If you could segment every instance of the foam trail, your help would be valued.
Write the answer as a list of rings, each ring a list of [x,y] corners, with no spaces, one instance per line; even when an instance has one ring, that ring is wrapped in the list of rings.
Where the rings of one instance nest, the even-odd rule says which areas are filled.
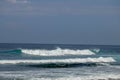
[[[42,50],[38,49],[34,50],[30,49],[22,49],[22,53],[33,55],[46,56],[58,56],[71,55],[94,55],[96,54],[88,49],[82,50],[76,50],[64,49],[58,48],[54,50]]]
[[[55,63],[59,64],[57,63],[66,63],[70,64],[77,63],[101,63],[112,62],[116,62],[112,57],[102,58],[104,57],[101,57],[97,58],[81,58],[67,59],[61,59],[55,60],[57,59],[47,60],[0,60],[0,64],[44,64]]]
[[[32,78],[28,80],[120,80],[120,75],[116,74],[118,75],[106,75],[92,76],[88,76],[82,77],[84,76],[80,77],[73,77],[75,76],[69,77],[57,78],[53,79],[47,78]]]
[[[41,74],[39,71],[20,71],[12,72],[14,71],[10,71],[6,72],[0,72],[0,80],[2,75],[3,80],[120,80],[120,74],[115,74],[111,73],[107,74],[109,73],[96,74],[98,73],[92,75],[82,76],[72,76],[60,77],[56,78],[42,77],[38,77],[42,75]],[[36,75],[38,76],[35,76]]]
[[[100,75],[98,76],[88,76],[82,77],[84,76],[80,77],[73,77],[75,76],[69,77],[57,78],[53,79],[47,78],[30,78],[32,79],[27,78],[30,80],[120,80],[120,75]]]

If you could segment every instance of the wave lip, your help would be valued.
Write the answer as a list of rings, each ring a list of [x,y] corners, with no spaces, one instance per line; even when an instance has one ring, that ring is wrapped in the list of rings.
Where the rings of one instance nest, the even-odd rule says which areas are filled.
[[[37,55],[42,56],[58,56],[71,55],[95,55],[95,53],[88,49],[82,50],[78,50],[64,49],[58,48],[54,50],[42,50],[38,49],[34,50],[30,49],[22,49],[22,53],[32,55],[36,55],[39,56]]]
[[[0,64],[44,64],[55,63],[59,64],[60,63],[66,63],[70,64],[77,63],[105,63],[109,62],[107,63],[112,62],[116,62],[112,57],[102,58],[104,57],[101,57],[97,58],[82,58],[68,59],[60,59],[56,60],[58,59],[46,60],[0,60]]]

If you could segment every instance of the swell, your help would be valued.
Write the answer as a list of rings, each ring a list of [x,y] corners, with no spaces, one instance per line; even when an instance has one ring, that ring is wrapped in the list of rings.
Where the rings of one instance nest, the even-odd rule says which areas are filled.
[[[36,64],[32,65],[34,64],[25,65],[25,66],[32,67],[45,68],[63,68],[76,67],[82,67],[86,66],[90,67],[95,66],[103,66],[108,64],[96,63],[71,63],[73,64],[61,63],[57,64],[53,63],[48,63],[50,64]]]

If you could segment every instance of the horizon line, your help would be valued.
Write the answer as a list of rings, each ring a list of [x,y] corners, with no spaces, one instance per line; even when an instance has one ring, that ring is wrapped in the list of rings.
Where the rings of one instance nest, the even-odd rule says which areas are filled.
[[[86,44],[74,43],[0,43],[1,44],[29,44],[42,45],[75,45],[88,46],[88,45],[91,46],[120,46],[118,43],[118,45],[114,44]]]

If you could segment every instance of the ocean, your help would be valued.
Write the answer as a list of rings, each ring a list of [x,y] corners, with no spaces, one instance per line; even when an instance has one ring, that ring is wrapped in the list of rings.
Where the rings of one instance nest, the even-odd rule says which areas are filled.
[[[64,44],[19,44],[1,43],[0,46],[0,80],[120,80],[120,46],[106,45],[84,45]]]

